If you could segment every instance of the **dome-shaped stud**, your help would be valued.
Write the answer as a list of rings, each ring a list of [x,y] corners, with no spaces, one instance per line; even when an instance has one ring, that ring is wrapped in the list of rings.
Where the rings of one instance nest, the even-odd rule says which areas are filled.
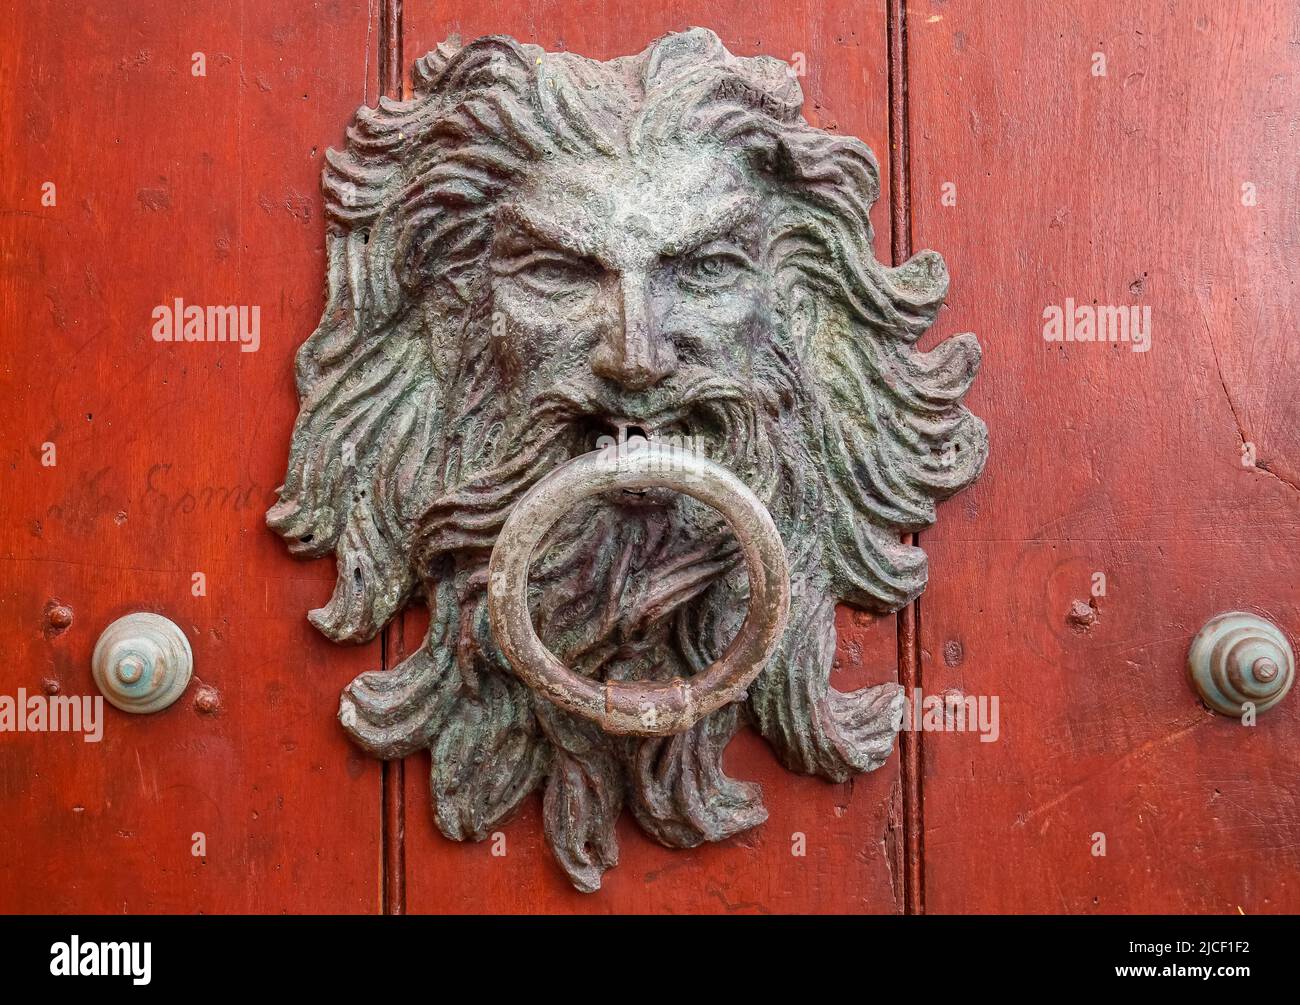
[[[1188,657],[1188,671],[1194,686],[1207,706],[1222,714],[1240,718],[1252,704],[1256,714],[1266,711],[1281,701],[1290,689],[1295,678],[1295,661],[1292,647],[1282,632],[1270,622],[1245,612],[1230,612],[1216,616],[1206,623],[1192,642]]]
[[[132,613],[116,620],[103,631],[95,647],[92,658],[92,672],[96,685],[110,703],[121,710],[134,713],[152,713],[164,709],[177,700],[190,681],[193,663],[192,650],[182,630],[167,618],[151,613]]]

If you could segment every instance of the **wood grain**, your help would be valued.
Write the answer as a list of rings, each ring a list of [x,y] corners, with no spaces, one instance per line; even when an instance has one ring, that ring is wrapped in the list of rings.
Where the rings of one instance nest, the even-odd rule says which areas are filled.
[[[176,705],[151,717],[108,711],[103,742],[91,745],[75,734],[0,734],[0,912],[186,912],[375,911],[380,900],[380,767],[352,749],[334,719],[340,688],[360,670],[379,665],[379,644],[349,651],[329,644],[306,622],[305,613],[329,597],[331,564],[297,565],[264,525],[264,511],[280,478],[295,409],[291,357],[323,309],[323,227],[317,194],[323,155],[376,84],[373,25],[365,5],[344,2],[6,4],[0,115],[7,169],[1,173],[0,424],[5,431],[0,492],[0,617],[6,658],[0,666],[0,694],[40,693],[46,680],[68,695],[93,693],[89,654],[101,629],[127,611],[152,610],[178,621],[194,646],[196,679]],[[261,306],[260,349],[246,354],[233,344],[160,344],[151,339],[151,310],[177,296],[192,304]],[[48,638],[43,609],[54,598],[74,609],[72,627]],[[200,686],[216,690],[219,711],[200,714],[193,702]],[[57,184],[57,206],[40,204],[44,181]],[[206,77],[191,75],[193,52],[206,54]],[[206,575],[206,597],[191,595],[193,573]],[[41,466],[44,443],[57,447],[57,466]],[[206,857],[191,855],[195,832],[206,834]]]
[[[931,584],[920,605],[925,692],[1001,696],[1002,731],[994,744],[956,732],[924,736],[925,907],[928,912],[1263,912],[1300,910],[1300,702],[1293,696],[1249,729],[1205,711],[1184,679],[1187,643],[1208,617],[1238,607],[1265,615],[1294,637],[1300,629],[1300,479],[1296,263],[1295,154],[1300,136],[1300,25],[1294,4],[1088,2],[960,4],[935,1],[907,9],[914,241],[943,251],[954,278],[948,306],[929,338],[974,329],[985,347],[984,364],[968,405],[989,424],[993,450],[984,479],[947,508],[921,542],[931,556]],[[1046,343],[1043,309],[1068,297],[1080,304],[1151,306],[1153,344],[1144,354],[1124,344]],[[1091,628],[1066,623],[1073,601],[1088,602],[1097,572],[1107,577]],[[1243,440],[1255,444],[1259,466],[1242,466]],[[941,204],[943,183],[956,183],[957,206]],[[1258,205],[1242,205],[1245,182],[1256,185]],[[1093,53],[1105,54],[1106,76],[1092,75]],[[1096,834],[1105,834],[1106,855],[1093,856]]]

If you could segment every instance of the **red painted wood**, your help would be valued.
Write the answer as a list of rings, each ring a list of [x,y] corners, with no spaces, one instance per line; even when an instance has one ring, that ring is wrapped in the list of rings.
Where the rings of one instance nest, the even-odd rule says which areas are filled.
[[[969,405],[989,423],[993,452],[983,480],[947,508],[921,542],[931,556],[931,585],[921,602],[922,680],[927,692],[1001,696],[1002,739],[983,744],[972,734],[927,734],[923,737],[925,908],[932,912],[1294,912],[1300,908],[1300,701],[1293,695],[1249,728],[1205,712],[1184,678],[1184,658],[1193,633],[1220,610],[1243,608],[1267,616],[1295,638],[1300,629],[1300,431],[1295,154],[1300,133],[1300,24],[1294,4],[1076,2],[965,4],[923,0],[907,9],[914,244],[942,250],[954,275],[948,306],[931,338],[974,329],[985,347],[985,361]],[[1078,302],[1152,307],[1152,348],[1044,342],[1042,311],[1068,297]],[[1076,632],[1065,621],[1073,600],[1088,600],[1094,572],[1107,576],[1096,625]],[[1242,467],[1243,440],[1255,444],[1260,467]],[[1107,57],[1106,77],[1090,75],[1094,51]],[[957,206],[941,205],[944,182],[956,183]],[[1245,182],[1256,185],[1258,206],[1241,204]],[[1106,857],[1091,854],[1096,832],[1106,834]]]
[[[505,827],[507,854],[442,840],[432,824],[423,755],[388,773],[349,745],[333,719],[341,686],[381,658],[378,644],[349,650],[325,642],[303,617],[331,593],[332,563],[295,564],[262,520],[281,473],[295,408],[291,358],[322,310],[321,156],[381,80],[380,16],[396,4],[325,2],[6,5],[0,64],[0,348],[0,639],[0,693],[92,693],[89,654],[102,627],[130,610],[157,610],[182,624],[195,647],[197,681],[172,709],[147,719],[109,710],[102,744],[68,734],[0,734],[0,911],[380,911],[440,912],[902,911],[905,857],[899,760],[842,787],[790,775],[747,733],[729,751],[729,772],[762,782],[772,818],[745,838],[688,852],[665,850],[624,826],[622,861],[594,897],[574,893],[545,850],[536,801]],[[920,851],[907,863],[927,911],[1300,911],[1300,705],[1294,695],[1250,729],[1206,713],[1184,681],[1189,638],[1215,612],[1245,607],[1300,633],[1300,421],[1294,152],[1300,139],[1299,16],[1288,4],[954,3],[920,0],[905,10],[909,188],[897,193],[895,245],[941,250],[954,276],[949,304],[930,340],[974,329],[987,352],[970,404],[989,423],[994,451],[983,481],[948,505],[923,539],[932,576],[915,621],[924,691],[999,696],[1001,738],[931,733],[919,737]],[[406,4],[403,64],[450,34],[502,33],[603,58],[634,51],[665,31],[708,24],[738,53],[805,54],[809,121],[863,137],[890,164],[885,2],[741,2]],[[260,351],[153,343],[150,311],[171,300],[262,307]],[[1152,307],[1153,349],[1045,343],[1041,311],[1063,301]],[[898,625],[841,612],[840,687],[897,677]],[[1066,622],[1099,571],[1107,581],[1091,628]],[[420,639],[421,617],[411,613],[388,634],[390,665]],[[876,251],[890,258],[890,172],[884,169]],[[44,617],[51,600],[73,608],[72,627],[53,633]],[[215,715],[194,707],[201,685],[218,693]],[[190,76],[193,51],[206,53],[207,77]],[[192,573],[206,573],[207,596],[191,596]],[[57,184],[57,206],[40,204],[44,181]],[[793,833],[807,835],[807,858],[791,855]],[[206,858],[190,855],[196,831],[207,835]],[[941,205],[943,183],[956,183],[957,206]],[[56,445],[58,465],[41,466],[43,444]],[[1106,54],[1106,76],[1090,74],[1094,52]]]
[[[157,611],[179,622],[193,643],[197,679],[176,706],[150,717],[108,710],[103,742],[90,745],[74,734],[0,733],[0,912],[183,912],[376,911],[380,890],[380,767],[353,749],[334,720],[340,689],[356,672],[379,663],[379,645],[348,651],[325,642],[304,618],[332,592],[332,563],[296,564],[262,521],[281,475],[295,409],[291,356],[318,320],[323,304],[323,231],[318,190],[324,150],[340,143],[350,113],[376,90],[375,25],[364,3],[173,2],[5,4],[0,112],[5,169],[0,175],[0,426],[3,430],[0,538],[0,694],[39,693],[48,679],[66,694],[95,694],[88,663],[96,637],[110,621],[133,610]],[[253,354],[228,344],[166,345],[151,341],[151,309],[177,296],[189,303],[261,305],[261,345]],[[54,598],[74,609],[72,627],[47,639],[42,610]],[[193,703],[200,683],[219,692],[219,712],[201,715]],[[207,77],[191,76],[191,53],[206,54]],[[41,467],[42,443],[56,444],[57,467]],[[191,596],[192,573],[207,575],[207,596]],[[57,185],[57,206],[40,205],[45,180]],[[207,857],[191,856],[193,833],[206,834]]]
[[[889,154],[890,176],[899,180],[890,191],[891,263],[901,265],[912,256],[911,234],[910,191],[907,181],[909,136],[909,118],[906,86],[906,14],[903,0],[889,0],[887,7],[887,32],[889,79],[890,149]],[[921,848],[920,737],[915,730],[902,730],[898,737],[901,783],[900,809],[902,824],[903,911],[909,914],[922,913],[923,863]],[[919,606],[915,600],[897,612],[898,646],[898,677],[907,701],[918,692],[920,683],[919,640],[918,628]],[[904,543],[915,545],[915,535],[910,533],[903,536]]]
[[[540,800],[535,798],[505,828],[507,855],[494,858],[490,843],[463,846],[443,839],[431,820],[427,756],[410,757],[405,765],[406,905],[409,912],[897,912],[902,910],[901,812],[897,756],[877,771],[840,786],[786,772],[754,734],[741,733],[728,752],[727,769],[732,776],[761,782],[770,817],[764,825],[733,841],[689,851],[668,851],[643,836],[629,818],[620,828],[621,864],[604,876],[604,888],[596,895],[577,894],[551,859],[541,832]],[[881,2],[668,2],[629,5],[539,2],[405,4],[404,51],[408,63],[456,32],[466,39],[499,32],[555,50],[565,49],[596,58],[610,58],[638,51],[665,32],[702,24],[714,29],[737,54],[804,55],[808,72],[803,81],[807,119],[818,126],[864,137],[882,163],[882,196],[873,218],[878,256],[889,257],[888,93],[885,3]],[[847,689],[898,678],[895,618],[876,621],[841,610],[838,688]],[[793,833],[807,835],[807,857],[791,855]]]
[[[302,616],[329,593],[329,565],[296,566],[262,525],[262,511],[279,477],[293,412],[290,356],[317,319],[321,304],[319,162],[358,102],[376,93],[378,13],[305,2],[279,13],[234,3],[221,7],[134,4],[87,15],[70,5],[12,17],[7,146],[16,169],[4,178],[6,293],[3,421],[11,433],[0,602],[13,643],[0,688],[37,690],[47,678],[69,695],[90,691],[89,652],[102,626],[129,610],[155,610],[179,620],[195,644],[197,682],[176,707],[146,720],[109,711],[105,741],[91,746],[71,736],[6,736],[0,793],[6,823],[33,836],[5,858],[4,910],[374,910],[382,902],[379,767],[346,746],[333,720],[339,687],[378,657],[377,646],[350,652],[327,645]],[[738,743],[732,771],[768,782],[772,819],[757,840],[692,855],[673,855],[627,835],[623,892],[606,896],[600,909],[898,909],[897,774],[893,764],[851,787],[790,778],[751,737]],[[772,16],[774,27],[728,38],[737,51],[807,56],[811,120],[866,136],[883,157],[886,139],[883,6],[864,22],[849,4]],[[495,871],[504,888],[538,887],[537,897],[485,900],[466,861],[478,850],[450,846],[425,828],[409,857],[416,909],[591,909],[551,867],[533,819],[512,827],[512,873]],[[161,347],[149,339],[151,309],[175,295],[194,303],[258,303],[264,311],[263,342],[255,355],[220,346]],[[845,615],[842,687],[894,674],[893,619],[860,625]],[[401,793],[411,793],[411,815],[428,825],[422,771],[411,771],[403,787],[389,786],[388,897],[402,896]],[[632,44],[582,11],[568,14],[570,36],[594,55],[616,55]],[[642,13],[625,26],[643,44],[664,31],[715,18],[684,8]],[[40,618],[52,598],[74,608],[73,627],[47,639]],[[192,702],[200,685],[219,693],[220,711],[202,716]],[[507,16],[479,29],[538,35]],[[208,77],[189,76],[190,52],[206,52]],[[809,834],[808,859],[788,853],[795,830]],[[58,184],[58,206],[39,206],[43,180]],[[196,830],[208,837],[206,860],[188,855]],[[58,466],[39,467],[44,442],[56,443]],[[736,4],[729,23],[766,28]],[[189,595],[195,571],[207,575],[208,596]],[[666,876],[639,892],[651,867]]]

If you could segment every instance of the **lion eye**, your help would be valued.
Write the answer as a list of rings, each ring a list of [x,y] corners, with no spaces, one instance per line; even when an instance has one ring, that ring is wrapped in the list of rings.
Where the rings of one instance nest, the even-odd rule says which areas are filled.
[[[520,276],[537,284],[550,287],[563,287],[576,285],[591,279],[591,271],[580,263],[560,258],[542,258],[529,263],[519,270]]]
[[[720,252],[698,255],[687,260],[683,265],[682,274],[689,283],[708,288],[720,288],[729,285],[737,279],[746,267],[745,261],[739,256],[733,253]]]

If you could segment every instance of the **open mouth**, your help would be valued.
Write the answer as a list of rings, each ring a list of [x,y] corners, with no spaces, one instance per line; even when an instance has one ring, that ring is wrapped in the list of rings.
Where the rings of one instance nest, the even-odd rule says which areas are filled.
[[[655,425],[643,420],[591,418],[583,423],[578,440],[580,447],[579,452],[614,449],[636,449],[636,441],[654,442],[686,442],[687,431],[684,423],[676,421],[662,425]],[[602,494],[606,501],[612,504],[633,507],[670,506],[679,494],[670,488],[648,487],[643,488],[618,488]]]
[[[662,434],[649,424],[630,420],[593,418],[581,422],[577,439],[579,453],[607,449],[614,446],[623,446],[633,439],[638,437],[649,441],[659,439]]]

